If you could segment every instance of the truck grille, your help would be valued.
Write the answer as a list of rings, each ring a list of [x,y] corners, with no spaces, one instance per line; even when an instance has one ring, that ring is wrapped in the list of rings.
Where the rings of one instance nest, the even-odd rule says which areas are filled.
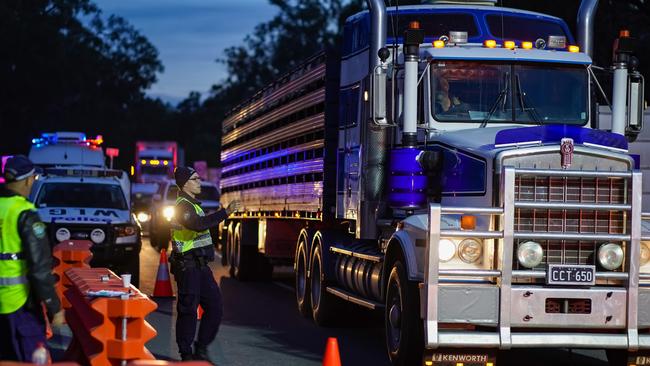
[[[515,200],[523,202],[584,203],[607,204],[626,204],[627,189],[626,180],[620,178],[548,177],[517,176],[515,180]],[[624,212],[618,211],[539,209],[517,208],[515,212],[515,232],[610,234],[624,234],[626,230],[626,216]],[[547,263],[563,264],[597,265],[596,252],[602,241],[536,240],[544,247],[545,258],[537,269],[543,269]],[[513,269],[528,269],[520,266],[515,257],[513,264]],[[519,243],[527,240],[515,240],[515,249]]]

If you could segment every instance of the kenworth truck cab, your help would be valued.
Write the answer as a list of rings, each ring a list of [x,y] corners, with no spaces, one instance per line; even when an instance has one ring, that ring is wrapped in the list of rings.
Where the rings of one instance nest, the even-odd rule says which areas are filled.
[[[549,347],[606,349],[613,364],[625,364],[628,354],[639,364],[650,347],[650,239],[643,221],[640,158],[628,153],[628,141],[642,129],[643,77],[636,72],[631,39],[620,37],[613,62],[612,131],[599,130],[596,97],[603,89],[591,70],[592,26],[597,1],[583,0],[578,18],[579,40],[575,40],[561,19],[537,13],[484,5],[435,4],[384,9],[384,0],[368,0],[370,9],[346,19],[340,61],[320,56],[309,60],[234,109],[223,122],[222,159],[222,202],[241,199],[245,208],[225,222],[226,256],[237,278],[276,258],[269,253],[293,251],[298,311],[323,325],[341,316],[341,300],[384,312],[388,353],[393,365],[495,364],[495,350]]]

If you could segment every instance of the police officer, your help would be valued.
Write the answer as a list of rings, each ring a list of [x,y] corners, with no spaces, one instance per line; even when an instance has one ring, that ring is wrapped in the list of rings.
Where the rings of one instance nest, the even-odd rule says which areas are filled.
[[[176,183],[179,188],[179,195],[176,201],[174,224],[172,230],[172,239],[173,251],[170,264],[177,283],[178,292],[176,338],[182,360],[204,360],[212,363],[208,355],[207,347],[215,338],[221,322],[223,310],[221,292],[207,263],[214,260],[214,247],[209,229],[217,226],[231,213],[240,209],[239,201],[232,202],[227,208],[206,216],[195,196],[201,192],[200,178],[194,169],[187,167],[178,167],[175,172]],[[198,334],[198,338],[194,345],[194,353],[192,349],[197,321],[197,308],[200,303],[204,311]]]
[[[0,334],[9,336],[7,341],[0,342],[0,359],[31,362],[31,355],[39,343],[45,343],[45,321],[41,303],[45,305],[49,319],[53,325],[63,324],[63,313],[60,309],[60,301],[55,291],[50,246],[47,238],[45,225],[41,222],[33,204],[27,200],[35,178],[35,169],[31,161],[24,156],[18,155],[7,160],[4,170],[5,185],[0,187]]]

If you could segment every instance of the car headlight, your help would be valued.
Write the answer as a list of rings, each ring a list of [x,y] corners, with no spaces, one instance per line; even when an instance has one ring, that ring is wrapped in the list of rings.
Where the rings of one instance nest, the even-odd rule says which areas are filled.
[[[162,213],[165,218],[167,221],[171,221],[173,218],[175,213],[175,209],[174,206],[166,206],[165,208],[164,206]]]
[[[541,245],[533,241],[527,241],[519,245],[517,251],[517,256],[519,263],[523,266],[527,268],[533,268],[539,265],[543,258],[543,250]]]
[[[650,247],[648,242],[642,242],[640,248],[641,249],[640,256],[640,265],[644,265],[648,263],[650,260]]]
[[[92,230],[90,234],[90,238],[93,243],[97,244],[101,243],[105,240],[106,236],[105,232],[101,229],[97,228],[93,230]]]
[[[601,245],[598,251],[598,258],[599,262],[603,268],[610,270],[614,270],[621,266],[623,262],[624,254],[623,250],[620,245],[609,243],[605,244]]]
[[[150,215],[146,212],[138,212],[136,216],[138,221],[142,223],[148,222],[150,219]]]
[[[477,262],[482,256],[482,244],[479,240],[471,238],[462,240],[458,247],[458,255],[460,259],[464,262],[471,264]]]
[[[451,240],[447,239],[443,239],[439,241],[439,260],[442,262],[446,262],[450,260],[454,257],[456,251],[456,247],[455,243]]]
[[[62,242],[70,239],[71,235],[70,231],[66,228],[60,228],[56,231],[55,236],[55,237],[58,242]]]

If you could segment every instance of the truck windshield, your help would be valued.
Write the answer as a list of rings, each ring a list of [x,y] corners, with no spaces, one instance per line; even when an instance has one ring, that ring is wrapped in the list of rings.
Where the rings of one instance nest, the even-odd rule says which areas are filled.
[[[435,61],[432,66],[432,113],[438,122],[485,122],[549,124],[556,123],[584,125],[587,121],[588,111],[588,76],[585,68],[580,66],[537,64],[513,64],[486,62],[447,61]]]
[[[75,207],[98,208],[108,208],[122,210],[127,210],[127,205],[121,187],[117,185],[107,184],[77,183],[45,183],[39,192],[35,203],[36,207]]]

